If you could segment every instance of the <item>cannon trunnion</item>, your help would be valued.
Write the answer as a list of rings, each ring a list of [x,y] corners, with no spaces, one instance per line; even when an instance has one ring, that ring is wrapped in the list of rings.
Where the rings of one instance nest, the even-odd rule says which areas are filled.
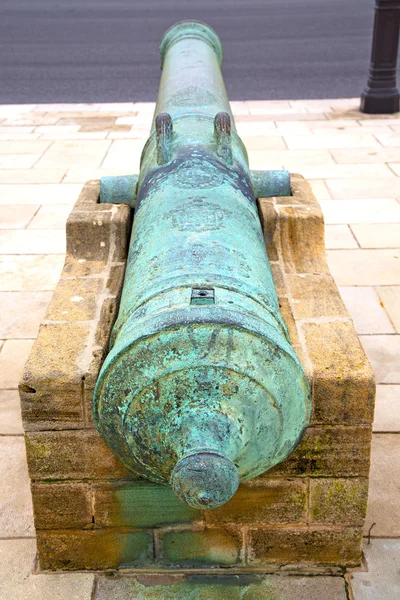
[[[218,37],[208,26],[197,22],[182,22],[169,29],[161,41],[162,77],[151,133],[143,151],[139,177],[103,178],[101,185],[101,202],[125,202],[136,207],[119,316],[113,330],[110,351],[102,367],[95,390],[94,411],[97,429],[118,457],[132,471],[155,482],[171,484],[176,494],[191,506],[210,509],[229,501],[241,481],[255,477],[285,459],[299,442],[310,417],[311,404],[307,379],[289,340],[286,326],[280,313],[257,210],[256,197],[290,194],[289,175],[284,171],[249,172],[247,153],[236,131],[220,71],[222,49]]]

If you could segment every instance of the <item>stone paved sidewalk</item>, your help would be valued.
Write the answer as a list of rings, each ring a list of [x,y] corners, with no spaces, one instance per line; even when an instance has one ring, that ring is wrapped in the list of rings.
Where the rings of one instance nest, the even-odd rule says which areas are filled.
[[[393,600],[400,597],[400,233],[400,117],[369,117],[358,112],[358,99],[257,102],[232,102],[238,130],[247,147],[252,169],[284,168],[301,173],[310,180],[325,215],[328,262],[375,371],[378,384],[369,503],[365,532],[365,551],[368,568],[342,577],[293,577],[271,576],[256,582],[245,582],[239,592],[227,585],[198,588],[197,599],[225,598],[276,599],[326,598],[330,600]],[[36,575],[34,530],[17,389],[19,376],[61,271],[65,248],[65,220],[85,180],[107,175],[137,172],[141,150],[148,134],[154,105],[150,103],[0,106],[0,348],[0,587],[1,600],[107,600],[135,598],[179,598],[188,591],[184,582],[169,580],[170,586],[147,588],[145,582],[128,577],[110,578],[86,574]]]

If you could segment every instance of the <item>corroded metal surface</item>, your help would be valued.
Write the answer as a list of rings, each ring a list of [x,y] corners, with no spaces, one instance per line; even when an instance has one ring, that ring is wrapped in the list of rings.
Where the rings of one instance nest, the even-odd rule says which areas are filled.
[[[280,196],[290,184],[286,172],[259,173],[251,180],[246,151],[236,131],[220,70],[222,49],[217,35],[203,23],[181,22],[170,29],[161,41],[162,76],[151,134],[143,150],[140,173],[134,195],[130,187],[127,202],[136,203],[131,242],[119,315],[112,334],[111,348],[100,373],[95,392],[94,410],[96,425],[111,448],[132,471],[155,482],[171,484],[178,495],[193,507],[212,508],[228,501],[242,481],[255,477],[286,458],[298,443],[309,420],[311,409],[308,382],[288,338],[287,329],[280,312],[257,211],[256,198],[259,190]]]

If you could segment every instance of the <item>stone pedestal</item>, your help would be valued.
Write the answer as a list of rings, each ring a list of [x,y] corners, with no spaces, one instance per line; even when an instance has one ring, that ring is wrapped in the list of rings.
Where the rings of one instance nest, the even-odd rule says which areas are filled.
[[[131,215],[128,206],[98,204],[99,181],[89,181],[85,186],[67,222],[67,256],[63,272],[25,368],[20,387],[21,402],[32,491],[40,566],[42,570],[107,569],[127,568],[158,571],[193,569],[231,570],[319,569],[352,566],[360,564],[362,531],[367,501],[370,450],[375,388],[373,374],[325,261],[323,216],[308,184],[300,175],[292,175],[292,196],[260,199],[259,210],[281,310],[289,328],[292,343],[301,360],[312,387],[313,411],[311,423],[301,443],[288,459],[265,474],[241,486],[231,501],[216,510],[199,511],[182,504],[169,488],[138,479],[119,462],[97,432],[92,419],[92,397],[99,369],[105,356],[111,329],[117,314],[129,241]]]

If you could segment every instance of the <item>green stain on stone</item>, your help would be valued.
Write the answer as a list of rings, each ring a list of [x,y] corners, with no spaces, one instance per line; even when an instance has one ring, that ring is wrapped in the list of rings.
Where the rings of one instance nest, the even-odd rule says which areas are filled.
[[[280,593],[276,580],[256,575],[198,576],[191,576],[187,577],[166,575],[156,575],[148,576],[144,575],[133,578],[125,578],[113,581],[104,579],[100,581],[97,600],[105,600],[111,597],[115,600],[245,600],[295,600],[284,594]]]

